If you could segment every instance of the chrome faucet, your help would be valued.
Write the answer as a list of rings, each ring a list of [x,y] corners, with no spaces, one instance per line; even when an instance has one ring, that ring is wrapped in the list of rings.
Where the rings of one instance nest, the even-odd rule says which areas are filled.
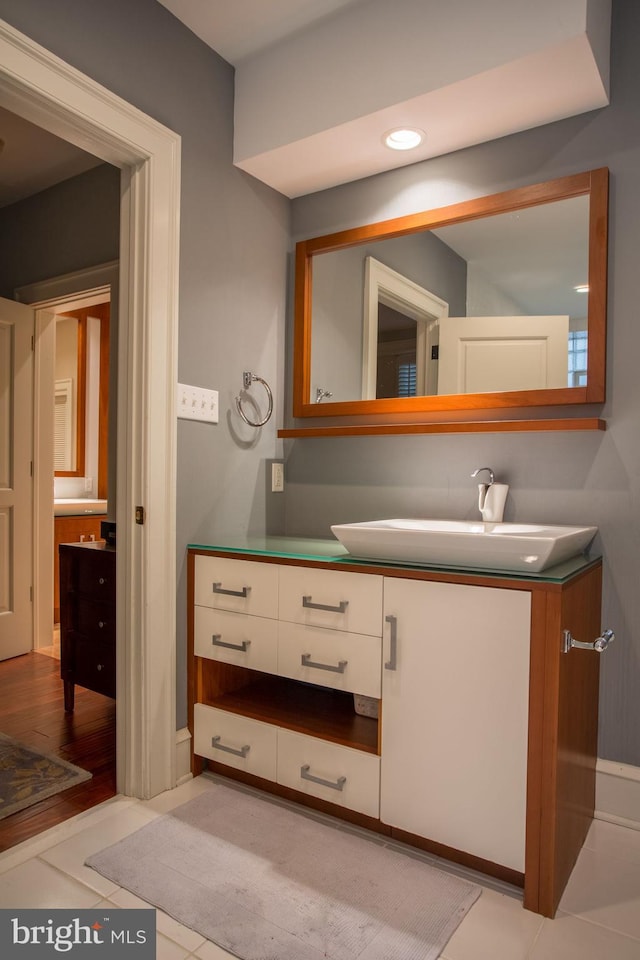
[[[477,468],[471,475],[473,479],[486,470],[489,474],[489,483],[478,483],[479,498],[478,503],[478,508],[482,516],[483,521],[497,523],[502,522],[506,498],[510,487],[506,484],[496,482],[494,471],[489,467]]]
[[[471,478],[475,478],[482,472],[487,471],[490,476],[489,485],[491,485],[495,482],[495,478],[494,471],[489,467],[482,467],[477,469],[471,474]]]

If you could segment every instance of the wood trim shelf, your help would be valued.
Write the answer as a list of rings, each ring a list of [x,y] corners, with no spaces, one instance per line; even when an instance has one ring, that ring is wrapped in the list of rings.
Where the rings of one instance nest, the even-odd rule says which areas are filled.
[[[207,688],[209,675],[215,677],[221,666],[218,662],[198,658],[202,681],[202,702],[208,705],[302,733],[374,754],[379,753],[378,720],[355,714],[352,694],[328,688],[321,688],[281,677],[263,675],[259,680],[252,680],[244,686],[211,696]],[[248,678],[257,676],[254,671],[245,671]]]
[[[282,438],[360,436],[391,435],[470,433],[553,431],[605,431],[606,421],[600,418],[576,418],[558,419],[500,420],[448,422],[368,424],[290,428],[283,428],[277,431],[277,437]]]

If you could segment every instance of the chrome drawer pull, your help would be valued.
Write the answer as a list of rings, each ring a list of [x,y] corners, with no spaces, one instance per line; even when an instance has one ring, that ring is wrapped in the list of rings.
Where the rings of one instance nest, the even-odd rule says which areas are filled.
[[[224,745],[220,742],[221,738],[220,736],[214,736],[212,739],[212,748],[244,758],[246,758],[250,750],[250,745],[245,745],[238,749]]]
[[[246,586],[238,591],[222,588],[221,582],[217,582],[212,584],[213,593],[223,595],[234,596],[236,597],[247,598],[251,588],[250,586]]]
[[[221,641],[221,634],[216,635],[212,635],[212,645],[215,646],[235,650],[246,653],[252,641],[249,640],[244,640],[239,644],[237,644]]]
[[[349,601],[344,600],[339,602],[337,606],[328,605],[319,603],[312,602],[312,596],[302,596],[302,604],[305,608],[328,611],[330,612],[343,613],[346,611]]]
[[[310,768],[310,764],[304,764],[300,770],[300,778],[338,791],[342,791],[347,780],[346,776],[341,776],[334,782],[315,776],[309,773]]]
[[[101,630],[102,629],[106,626],[106,622],[101,620],[102,621],[98,621],[98,626]]]
[[[303,654],[301,657],[301,665],[303,666],[310,667],[332,672],[343,674],[348,663],[346,660],[340,660],[337,665],[326,664],[312,661],[311,658],[311,654]]]
[[[98,580],[98,583],[101,585],[105,585],[107,581],[106,578],[102,577],[101,576]]]
[[[390,624],[390,658],[384,665],[386,670],[395,671],[397,668],[397,618],[392,615],[387,615],[384,620]]]

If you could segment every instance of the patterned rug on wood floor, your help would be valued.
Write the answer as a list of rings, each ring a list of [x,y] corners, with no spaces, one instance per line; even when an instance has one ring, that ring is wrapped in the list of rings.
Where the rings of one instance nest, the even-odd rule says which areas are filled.
[[[41,752],[25,745],[4,734],[0,734],[0,820],[12,814],[91,778],[92,774],[58,757]]]

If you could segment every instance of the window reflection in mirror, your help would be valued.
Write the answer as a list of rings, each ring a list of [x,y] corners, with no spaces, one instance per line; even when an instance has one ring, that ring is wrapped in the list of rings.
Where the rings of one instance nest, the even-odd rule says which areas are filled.
[[[604,398],[608,192],[608,170],[601,169],[311,239],[297,243],[294,372],[294,416],[338,416],[381,413],[416,413],[602,402]],[[322,394],[322,409],[312,400]]]

